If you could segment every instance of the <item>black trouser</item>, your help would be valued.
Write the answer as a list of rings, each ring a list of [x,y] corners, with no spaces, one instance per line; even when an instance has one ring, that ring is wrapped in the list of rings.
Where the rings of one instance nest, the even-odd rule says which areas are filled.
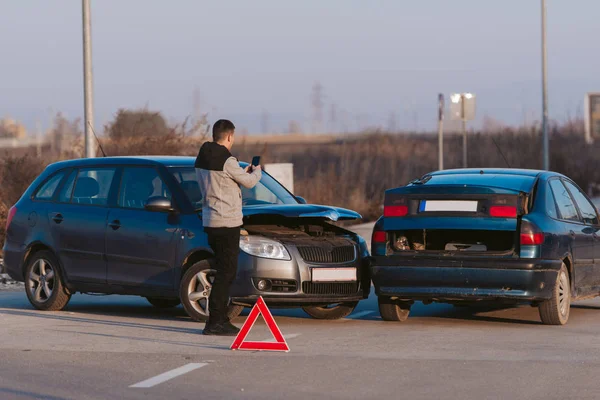
[[[215,254],[216,264],[216,275],[212,287],[209,299],[209,321],[211,325],[221,324],[228,321],[227,315],[229,298],[229,293],[231,285],[236,277],[239,252],[240,227],[232,228],[227,228],[223,227],[215,228],[205,227],[204,229],[208,236],[208,242]]]

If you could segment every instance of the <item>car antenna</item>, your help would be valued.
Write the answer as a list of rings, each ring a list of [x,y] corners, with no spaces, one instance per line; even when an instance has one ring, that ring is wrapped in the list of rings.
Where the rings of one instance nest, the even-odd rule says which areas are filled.
[[[103,155],[103,157],[107,157],[107,156],[103,149],[100,141],[95,132],[93,127],[89,121],[88,120],[88,124],[90,127],[92,132],[98,143],[100,149]]]
[[[494,139],[493,136],[490,136],[493,142],[497,148],[500,154],[504,160],[508,167],[508,168],[512,168],[510,164],[507,160],[501,149]]]

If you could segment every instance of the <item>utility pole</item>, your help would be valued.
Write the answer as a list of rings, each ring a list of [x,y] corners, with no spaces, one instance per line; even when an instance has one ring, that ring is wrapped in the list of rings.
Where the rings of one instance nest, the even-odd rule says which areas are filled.
[[[461,93],[461,102],[460,100],[461,108],[461,123],[463,139],[463,168],[467,168],[467,135],[466,126],[465,103],[465,95]]]
[[[92,62],[91,35],[91,19],[90,0],[82,0],[83,38],[83,54],[84,76],[84,103],[85,145],[85,158],[91,158],[95,157],[95,153],[93,127],[94,123],[93,100],[93,85]]]
[[[548,107],[547,84],[547,56],[546,33],[546,0],[541,0],[542,16],[542,20],[541,24],[542,30],[542,98],[543,113],[542,120],[543,152],[543,167],[545,171],[550,169],[548,126]]]
[[[438,97],[438,103],[439,108],[438,117],[438,164],[439,162],[438,169],[440,170],[444,170],[444,162],[443,157],[444,159],[443,146],[443,129],[444,107],[444,96],[440,93]]]

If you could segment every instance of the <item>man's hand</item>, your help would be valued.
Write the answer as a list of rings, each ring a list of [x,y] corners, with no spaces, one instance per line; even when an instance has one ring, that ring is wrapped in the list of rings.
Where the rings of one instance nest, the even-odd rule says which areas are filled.
[[[251,173],[255,171],[256,170],[261,170],[261,166],[259,165],[255,167],[251,165],[249,165],[244,169],[246,173]]]

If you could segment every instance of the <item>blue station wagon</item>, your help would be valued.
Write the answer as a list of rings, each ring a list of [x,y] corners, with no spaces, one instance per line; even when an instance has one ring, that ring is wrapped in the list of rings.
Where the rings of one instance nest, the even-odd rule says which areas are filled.
[[[544,324],[560,325],[567,324],[571,301],[595,297],[600,294],[600,223],[597,210],[585,193],[568,177],[554,172],[512,169],[456,169],[427,174],[405,186],[385,191],[384,214],[375,225],[372,238],[372,275],[382,319],[404,322],[414,301],[450,303],[460,305],[489,301],[516,304],[524,303],[538,307],[541,320]]]
[[[193,157],[109,157],[65,161],[50,165],[32,184],[9,212],[4,250],[4,262],[10,277],[25,282],[27,296],[33,306],[42,310],[59,310],[66,306],[72,294],[79,292],[137,295],[145,297],[155,307],[174,307],[181,303],[192,319],[203,322],[208,316],[208,300],[215,273],[213,255],[202,226],[201,211],[202,194],[196,181]],[[359,301],[368,296],[370,289],[367,259],[369,251],[363,238],[339,226],[335,221],[360,219],[360,214],[341,208],[307,204],[302,198],[293,195],[265,172],[260,182],[252,189],[242,188],[244,221],[240,244],[238,274],[231,293],[230,318],[237,316],[245,306],[252,306],[261,295],[267,304],[285,307],[301,307],[314,318],[331,319],[341,318],[351,313]]]

